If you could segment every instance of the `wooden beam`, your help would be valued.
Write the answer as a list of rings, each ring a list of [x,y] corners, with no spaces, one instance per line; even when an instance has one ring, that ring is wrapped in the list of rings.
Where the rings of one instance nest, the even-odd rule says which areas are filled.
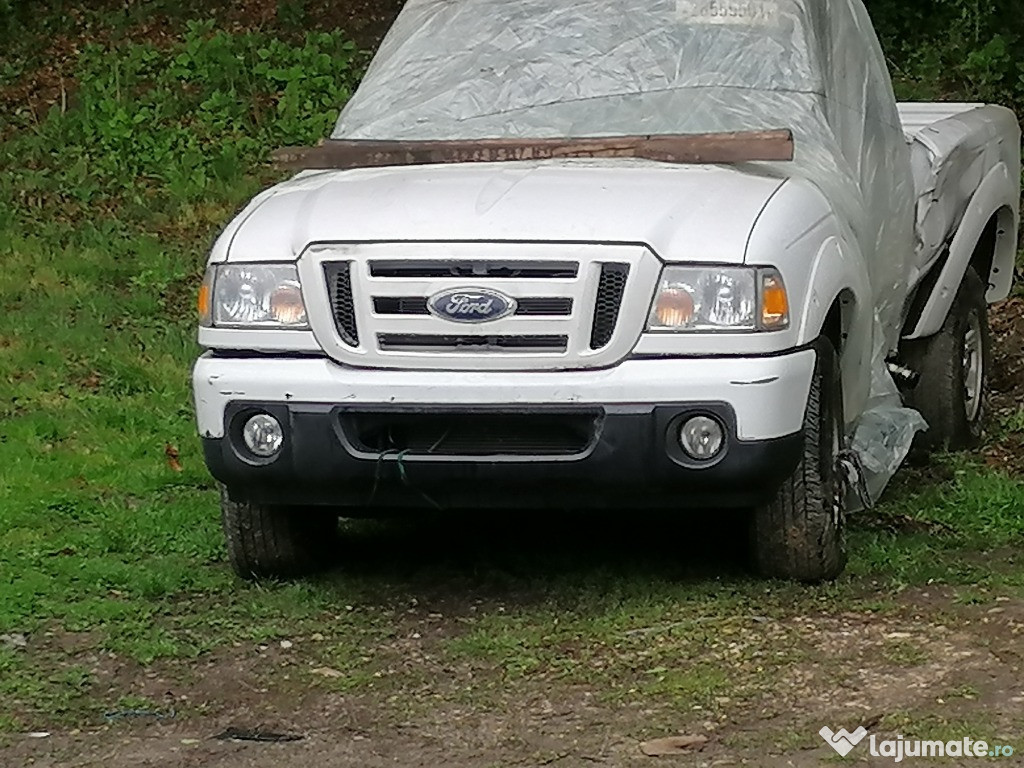
[[[327,140],[314,147],[283,148],[272,153],[271,159],[277,165],[291,169],[346,169],[367,167],[535,160],[563,158],[639,158],[679,164],[723,164],[756,161],[791,161],[794,156],[794,139],[790,129],[752,132],[555,139],[499,139],[432,141]]]

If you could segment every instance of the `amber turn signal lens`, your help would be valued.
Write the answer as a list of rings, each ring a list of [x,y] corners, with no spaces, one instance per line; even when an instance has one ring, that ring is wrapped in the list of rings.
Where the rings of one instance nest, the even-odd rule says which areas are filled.
[[[693,299],[689,292],[683,289],[668,289],[662,291],[658,296],[655,308],[655,314],[659,325],[666,328],[681,328],[690,323],[694,315],[695,307]]]
[[[200,287],[197,299],[197,306],[200,326],[209,327],[212,323],[212,298],[213,276],[213,269],[208,270]]]
[[[761,326],[766,329],[781,329],[787,327],[789,322],[789,315],[788,296],[780,275],[765,272],[762,276],[761,305]]]

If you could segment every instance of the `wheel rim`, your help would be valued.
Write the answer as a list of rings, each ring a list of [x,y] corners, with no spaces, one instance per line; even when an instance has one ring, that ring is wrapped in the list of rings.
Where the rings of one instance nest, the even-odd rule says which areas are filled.
[[[976,420],[980,412],[983,391],[984,367],[981,322],[977,314],[973,312],[968,316],[968,326],[965,334],[962,355],[963,360],[962,364],[965,408],[968,421],[972,422]]]

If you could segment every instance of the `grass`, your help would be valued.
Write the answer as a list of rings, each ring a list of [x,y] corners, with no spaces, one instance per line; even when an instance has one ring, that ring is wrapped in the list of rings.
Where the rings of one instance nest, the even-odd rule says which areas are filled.
[[[969,737],[973,740],[984,740],[991,744],[1006,743],[1006,738],[988,722],[982,718],[966,718],[934,715],[923,719],[918,714],[901,711],[886,714],[881,726],[891,732],[900,734],[909,739],[918,739],[926,741],[962,741],[964,737]]]
[[[913,643],[904,641],[895,641],[887,644],[882,651],[884,658],[893,664],[904,668],[924,665],[930,658],[929,654]]]
[[[276,37],[265,31],[218,32],[209,21],[185,25],[162,42],[132,41],[130,23],[117,16],[99,41],[84,46],[73,74],[79,87],[69,104],[38,111],[22,107],[1,131],[0,157],[14,163],[0,183],[0,633],[27,634],[28,650],[0,647],[0,733],[54,724],[96,724],[105,712],[134,702],[96,682],[109,660],[188,676],[190,662],[242,650],[279,661],[288,659],[279,642],[295,642],[307,662],[296,679],[344,692],[426,685],[402,661],[412,655],[428,670],[457,669],[450,690],[470,703],[501,698],[531,681],[595,688],[614,705],[661,702],[672,711],[713,713],[730,703],[752,701],[778,676],[816,651],[790,624],[797,618],[855,611],[867,616],[897,613],[902,590],[931,584],[967,587],[979,602],[997,594],[1024,596],[1024,485],[961,457],[941,458],[949,478],[922,484],[907,474],[880,509],[854,522],[850,571],[838,584],[812,588],[752,581],[730,558],[736,542],[728,528],[706,531],[689,521],[582,517],[535,525],[509,521],[423,521],[403,526],[356,525],[351,568],[296,584],[242,584],[229,573],[222,546],[215,488],[204,467],[193,423],[188,371],[196,355],[192,303],[209,241],[239,206],[272,177],[260,161],[273,146],[308,142],[323,132],[354,83],[363,59],[341,32]],[[10,85],[33,69],[33,53],[15,50],[2,73]],[[912,643],[886,648],[890,663],[915,666],[928,660]],[[433,611],[447,612],[443,631],[429,635]],[[780,731],[779,744],[803,743],[802,737]]]

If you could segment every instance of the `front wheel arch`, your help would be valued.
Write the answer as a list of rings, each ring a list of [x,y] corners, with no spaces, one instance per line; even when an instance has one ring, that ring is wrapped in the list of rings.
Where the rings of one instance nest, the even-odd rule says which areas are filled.
[[[870,339],[871,327],[859,322],[858,313],[861,309],[852,289],[844,288],[836,294],[827,311],[816,338],[830,341],[839,360],[843,399],[843,411],[847,416],[860,413],[868,397],[870,388],[872,360],[870,356],[872,345],[864,342],[864,338]],[[862,338],[859,334],[869,334]]]

